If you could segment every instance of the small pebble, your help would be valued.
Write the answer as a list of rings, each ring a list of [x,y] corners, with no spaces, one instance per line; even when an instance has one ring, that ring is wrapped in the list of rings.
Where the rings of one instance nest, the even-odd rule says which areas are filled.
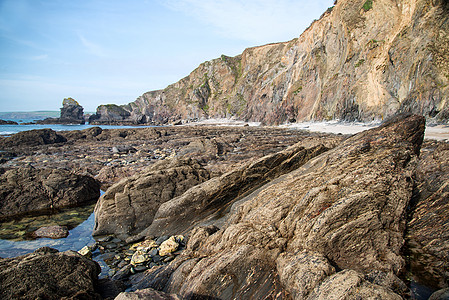
[[[141,265],[143,266],[135,266],[134,268],[135,272],[142,272],[148,269],[146,268],[148,267]]]

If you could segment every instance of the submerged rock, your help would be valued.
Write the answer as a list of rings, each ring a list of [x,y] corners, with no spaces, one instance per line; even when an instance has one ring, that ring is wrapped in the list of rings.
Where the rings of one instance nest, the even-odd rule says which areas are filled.
[[[33,233],[33,236],[37,238],[47,238],[58,239],[67,237],[69,234],[68,228],[65,226],[54,225],[56,226],[41,227]]]
[[[41,248],[32,253],[14,258],[0,259],[0,299],[100,299],[100,295],[96,293],[95,288],[96,281],[100,272],[100,267],[96,262],[92,261],[73,251],[62,252],[49,248]]]
[[[189,298],[199,295],[224,299],[253,299],[262,294],[266,297],[289,294],[296,299],[311,298],[315,299],[342,298],[364,298],[373,296],[385,299],[401,299],[401,290],[392,291],[392,282],[400,281],[397,277],[406,265],[401,253],[406,223],[406,211],[413,192],[415,171],[424,134],[425,122],[422,116],[400,116],[375,129],[363,132],[348,139],[336,148],[310,160],[298,169],[276,179],[240,200],[221,230],[204,235],[205,241],[198,243],[198,239],[191,239],[196,245],[187,245],[187,249],[196,249],[190,254],[176,260],[154,273],[148,271],[146,280],[142,280],[140,288],[155,288]],[[374,280],[373,272],[382,272],[384,280]]]

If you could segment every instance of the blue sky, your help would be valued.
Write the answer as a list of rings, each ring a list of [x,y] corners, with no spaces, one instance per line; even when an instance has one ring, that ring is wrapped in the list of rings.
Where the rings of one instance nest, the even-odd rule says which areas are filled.
[[[233,56],[240,54],[245,48],[274,42],[287,41],[297,37],[332,4],[334,0],[258,0],[218,0],[214,1],[194,0],[89,0],[0,0],[0,111],[60,110],[63,98],[74,97],[88,111],[95,111],[97,105],[111,103],[122,104],[129,103],[145,92],[163,88],[186,76],[202,62],[218,57],[222,54]]]

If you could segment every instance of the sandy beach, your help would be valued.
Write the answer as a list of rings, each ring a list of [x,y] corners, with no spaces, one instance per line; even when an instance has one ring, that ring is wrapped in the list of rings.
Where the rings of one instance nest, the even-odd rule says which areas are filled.
[[[335,121],[330,121],[328,122],[312,122],[292,123],[280,125],[281,128],[288,128],[316,132],[340,134],[354,134],[377,127],[381,124],[379,122],[367,123],[346,123]],[[427,125],[425,133],[425,139],[443,141],[449,141],[449,125]],[[243,126],[247,125],[252,126],[261,126],[260,122],[247,122],[229,119],[209,119],[197,122],[185,124],[188,125],[208,125],[231,126]]]

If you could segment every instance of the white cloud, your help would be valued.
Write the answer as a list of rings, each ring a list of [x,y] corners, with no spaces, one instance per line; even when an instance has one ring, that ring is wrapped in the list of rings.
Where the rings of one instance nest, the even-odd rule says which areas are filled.
[[[99,57],[104,57],[106,56],[106,52],[104,48],[98,44],[95,43],[87,39],[86,39],[84,35],[80,33],[78,33],[78,36],[81,42],[81,43],[86,49],[88,53]]]
[[[219,0],[212,1],[196,0],[170,0],[163,2],[171,9],[180,11],[216,28],[220,34],[232,38],[236,38],[249,41],[255,43],[262,43],[283,41],[298,37],[307,26],[316,18],[316,19],[325,11],[327,7],[332,6],[334,0],[321,0],[317,1],[303,0]]]

